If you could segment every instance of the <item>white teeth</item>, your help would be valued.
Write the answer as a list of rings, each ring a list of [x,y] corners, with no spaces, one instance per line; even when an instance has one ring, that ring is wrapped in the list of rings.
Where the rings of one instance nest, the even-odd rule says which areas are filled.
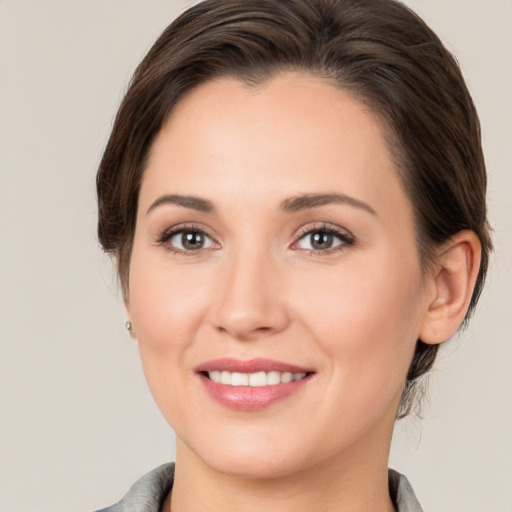
[[[279,371],[249,373],[231,372],[225,371],[212,371],[208,373],[208,377],[214,382],[234,386],[243,386],[258,387],[274,385],[296,381],[303,379],[307,375],[305,373],[277,372]]]
[[[231,385],[234,386],[248,386],[249,384],[249,375],[245,373],[241,373],[235,372],[231,374]]]
[[[266,374],[267,384],[268,385],[275,385],[280,383],[281,381],[281,376],[280,372],[276,371],[271,371]]]
[[[286,383],[293,381],[293,374],[289,372],[284,372],[281,376],[281,382]]]
[[[258,373],[253,373],[248,375],[248,384],[253,387],[259,387],[267,385],[267,378],[265,372],[256,372]]]

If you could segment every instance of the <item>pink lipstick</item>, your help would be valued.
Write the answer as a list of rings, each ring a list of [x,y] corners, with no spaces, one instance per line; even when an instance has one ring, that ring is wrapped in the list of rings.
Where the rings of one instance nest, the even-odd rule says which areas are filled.
[[[277,361],[266,359],[254,359],[246,361],[230,358],[221,358],[203,363],[195,369],[209,395],[223,405],[235,410],[248,411],[257,411],[269,406],[298,392],[309,382],[314,373],[312,369]]]

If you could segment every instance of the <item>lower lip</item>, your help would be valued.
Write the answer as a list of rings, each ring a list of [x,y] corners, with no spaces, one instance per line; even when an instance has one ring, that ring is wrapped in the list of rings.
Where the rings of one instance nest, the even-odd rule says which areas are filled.
[[[258,411],[270,406],[275,403],[293,395],[300,391],[306,384],[310,380],[310,376],[306,376],[301,380],[269,386],[254,387],[246,386],[230,386],[214,382],[203,374],[199,374],[201,380],[204,386],[211,397],[221,404],[235,410],[244,411]]]

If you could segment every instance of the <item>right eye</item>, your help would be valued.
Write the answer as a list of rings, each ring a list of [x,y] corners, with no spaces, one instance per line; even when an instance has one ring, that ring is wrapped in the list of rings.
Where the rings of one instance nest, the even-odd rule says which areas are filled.
[[[171,250],[174,252],[183,253],[190,253],[212,248],[216,246],[216,243],[203,231],[197,228],[179,228],[167,232],[160,238],[160,243],[165,244]]]

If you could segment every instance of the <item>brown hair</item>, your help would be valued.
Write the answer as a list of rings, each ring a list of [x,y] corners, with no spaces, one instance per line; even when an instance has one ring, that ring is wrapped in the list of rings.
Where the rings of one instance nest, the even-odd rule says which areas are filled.
[[[128,272],[134,232],[139,190],[149,150],[156,135],[175,104],[185,93],[204,82],[220,76],[230,76],[251,84],[258,84],[278,72],[286,70],[303,71],[328,78],[370,106],[384,122],[404,187],[414,206],[419,253],[424,264],[431,263],[434,249],[461,230],[473,230],[479,237],[482,247],[482,262],[467,317],[471,314],[480,295],[487,268],[491,243],[486,215],[486,177],[478,117],[457,63],[438,38],[416,14],[399,2],[391,0],[207,0],[186,11],[165,30],[136,70],[120,108],[97,174],[97,189],[99,209],[98,234],[103,248],[115,257],[124,294],[128,289]],[[400,418],[410,413],[418,378],[432,367],[439,345],[427,345],[418,340],[398,414]]]

